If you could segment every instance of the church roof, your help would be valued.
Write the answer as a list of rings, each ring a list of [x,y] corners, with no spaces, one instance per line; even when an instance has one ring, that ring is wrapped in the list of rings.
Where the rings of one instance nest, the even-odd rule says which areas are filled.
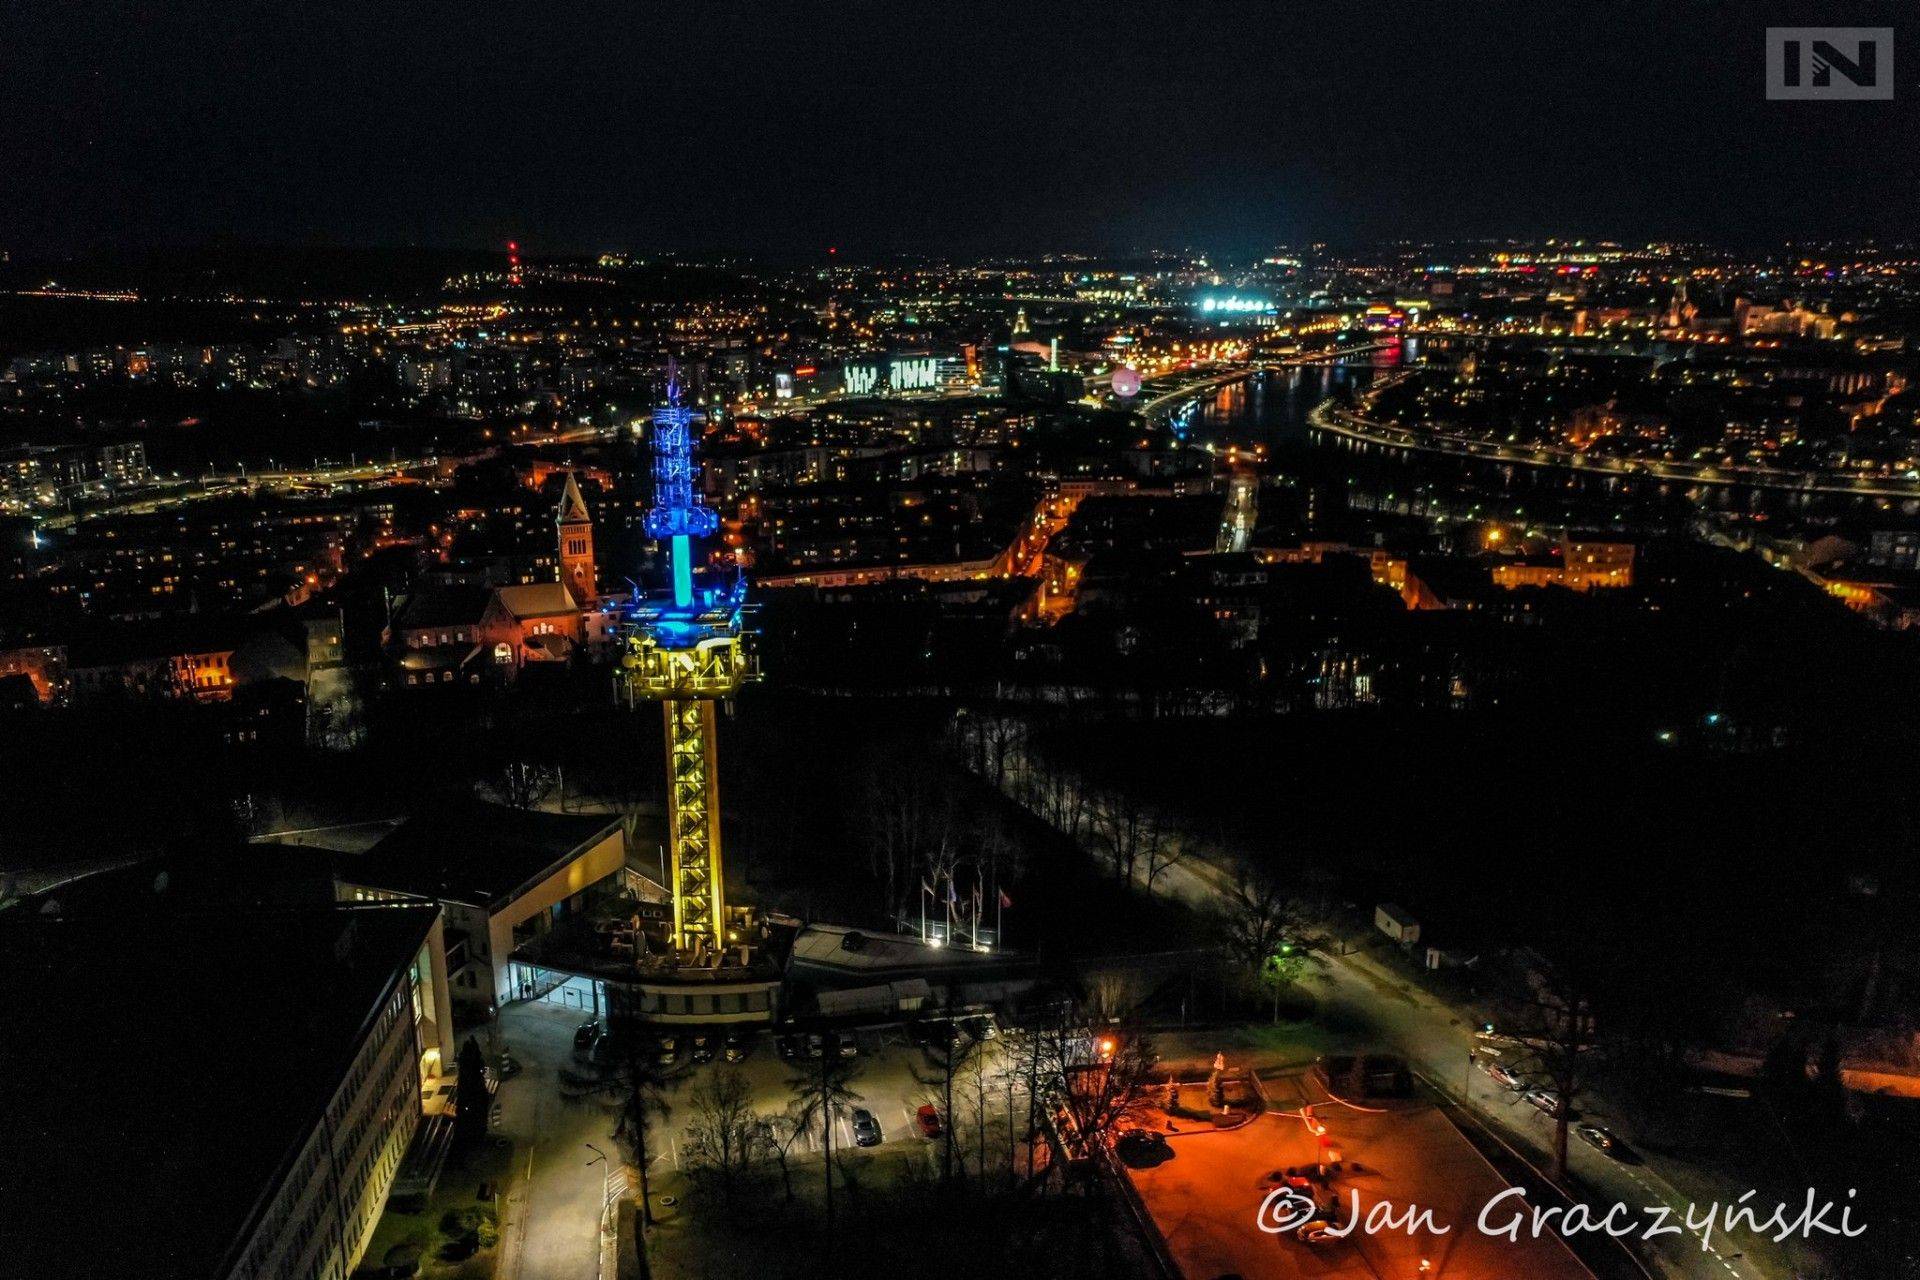
[[[556,516],[556,523],[563,525],[592,522],[574,473],[568,472]]]
[[[485,609],[488,593],[486,587],[458,584],[452,585],[424,584],[408,595],[397,614],[394,624],[397,629],[409,630],[473,625],[479,621]]]
[[[555,616],[576,612],[580,608],[564,584],[557,582],[545,582],[498,587],[494,593],[501,606],[517,620]]]

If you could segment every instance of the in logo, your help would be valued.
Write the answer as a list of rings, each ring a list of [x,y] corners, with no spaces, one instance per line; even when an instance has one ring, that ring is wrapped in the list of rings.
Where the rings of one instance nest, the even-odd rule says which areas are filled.
[[[1766,97],[1781,100],[1889,100],[1893,98],[1893,28],[1811,27],[1769,27],[1766,33]]]

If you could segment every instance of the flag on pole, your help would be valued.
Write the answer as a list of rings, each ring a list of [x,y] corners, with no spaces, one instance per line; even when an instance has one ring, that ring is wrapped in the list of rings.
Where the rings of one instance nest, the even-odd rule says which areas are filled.
[[[950,905],[958,905],[958,900],[957,891],[951,878],[949,876],[949,890],[947,900]]]
[[[1009,895],[1003,889],[998,892],[999,905],[1002,910],[1013,906],[1013,901]]]
[[[932,896],[935,892],[932,886],[923,877],[922,884],[923,895]]]

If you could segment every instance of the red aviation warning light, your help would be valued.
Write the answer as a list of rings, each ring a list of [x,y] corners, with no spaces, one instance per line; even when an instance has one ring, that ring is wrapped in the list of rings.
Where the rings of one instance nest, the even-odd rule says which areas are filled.
[[[509,285],[518,288],[522,284],[521,265],[518,241],[508,241],[507,245],[509,264]]]

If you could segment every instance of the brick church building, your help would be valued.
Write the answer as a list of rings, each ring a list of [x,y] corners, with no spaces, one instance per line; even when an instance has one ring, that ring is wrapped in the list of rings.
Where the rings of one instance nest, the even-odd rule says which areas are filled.
[[[558,562],[557,581],[503,585],[423,584],[402,600],[388,627],[387,645],[396,655],[402,683],[414,687],[478,684],[487,676],[512,678],[529,665],[570,660],[584,645],[604,642],[605,632],[590,625],[600,616],[594,607],[599,598],[592,521],[575,476],[568,473],[555,516]]]

